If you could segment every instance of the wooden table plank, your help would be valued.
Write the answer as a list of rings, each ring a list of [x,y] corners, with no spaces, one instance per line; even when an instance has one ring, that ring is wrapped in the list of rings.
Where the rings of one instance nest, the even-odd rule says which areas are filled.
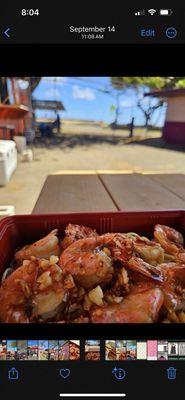
[[[97,175],[51,175],[48,176],[33,210],[33,214],[46,213],[74,212],[89,211],[115,211],[116,207],[112,200],[109,196]]]
[[[175,194],[182,199],[185,200],[185,175],[183,174],[153,174],[155,175],[151,175],[151,178],[162,185],[164,187],[170,191]]]
[[[185,201],[174,194],[164,187],[159,183],[152,179],[152,174],[151,176],[138,174],[130,174],[116,175],[100,174],[100,178],[106,189],[110,195],[117,206],[118,209],[123,210],[135,210],[133,209],[142,210],[148,210],[152,209],[155,210],[164,209],[181,208],[185,208]]]

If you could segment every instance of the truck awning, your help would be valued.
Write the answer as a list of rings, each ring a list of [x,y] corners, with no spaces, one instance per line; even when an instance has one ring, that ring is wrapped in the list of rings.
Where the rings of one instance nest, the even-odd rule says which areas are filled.
[[[54,111],[65,111],[65,108],[62,102],[61,101],[49,100],[39,100],[33,99],[32,101],[33,109],[49,110]]]

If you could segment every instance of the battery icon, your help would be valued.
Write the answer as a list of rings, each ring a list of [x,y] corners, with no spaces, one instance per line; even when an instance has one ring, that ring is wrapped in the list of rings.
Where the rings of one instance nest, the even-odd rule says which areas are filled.
[[[159,13],[160,13],[161,16],[168,16],[172,15],[173,11],[170,9],[160,9]]]

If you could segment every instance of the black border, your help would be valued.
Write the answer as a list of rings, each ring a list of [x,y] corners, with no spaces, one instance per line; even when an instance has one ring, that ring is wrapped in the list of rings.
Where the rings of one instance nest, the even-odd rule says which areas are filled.
[[[185,340],[185,324],[112,324],[4,324],[0,323],[0,339],[6,339],[4,338],[13,339],[51,339],[73,337],[80,339],[113,339],[117,338],[142,339],[154,339],[163,340],[167,338],[170,340]]]
[[[120,76],[124,75],[137,76],[155,76],[159,75],[166,76],[172,76],[174,75],[183,76],[185,69],[185,61],[184,57],[185,45],[179,44],[144,44],[124,45],[116,44],[112,45],[108,44],[97,45],[77,44],[66,45],[36,44],[21,45],[7,44],[0,44],[0,74],[3,76],[42,76],[46,75],[57,76]]]
[[[28,45],[0,44],[0,75],[5,76],[45,76],[49,75],[54,76],[114,76],[161,76],[183,76],[185,72],[185,61],[184,56],[185,45],[170,44],[162,45],[151,44],[135,45],[112,45],[108,44],[96,45],[77,44],[71,45],[41,45],[37,44],[33,45]],[[80,339],[91,338],[98,338],[102,339],[119,337],[140,338],[162,339],[167,337],[172,340],[185,338],[185,324],[179,324],[92,324],[16,324],[0,324],[0,337],[5,338],[43,338],[70,337],[72,335]]]

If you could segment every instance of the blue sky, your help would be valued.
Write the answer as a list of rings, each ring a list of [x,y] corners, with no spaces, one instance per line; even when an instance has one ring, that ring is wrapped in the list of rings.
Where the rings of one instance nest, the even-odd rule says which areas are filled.
[[[44,77],[36,89],[33,94],[35,99],[50,100],[61,100],[63,103],[66,111],[61,113],[62,117],[65,119],[77,119],[101,121],[108,123],[112,122],[114,119],[114,113],[111,109],[111,106],[115,104],[114,96],[102,93],[102,90],[110,89],[110,78],[106,77]],[[136,106],[137,97],[134,89],[126,89],[120,99],[121,107],[121,113],[119,119],[119,123],[129,123],[133,116],[135,119],[135,124],[140,125],[144,123],[143,113]],[[165,110],[155,111],[152,121],[152,123],[159,126],[163,125]],[[54,113],[47,111],[38,111],[37,116],[53,117]]]

